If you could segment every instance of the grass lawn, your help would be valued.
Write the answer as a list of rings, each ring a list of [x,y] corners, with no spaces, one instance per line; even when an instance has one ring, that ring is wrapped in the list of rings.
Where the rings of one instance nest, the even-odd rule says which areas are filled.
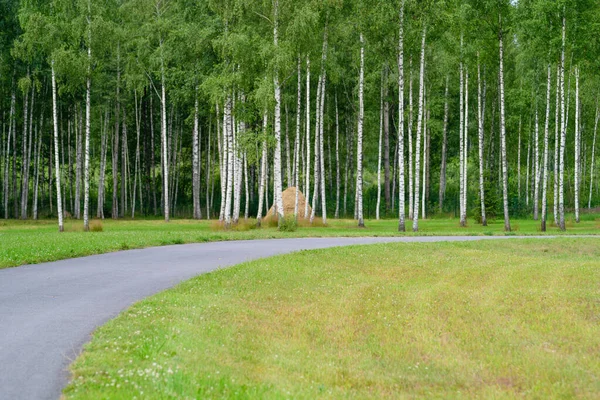
[[[386,244],[301,252],[262,260],[203,275],[140,302],[98,330],[72,367],[74,381],[63,392],[68,399],[290,398],[487,398],[600,398],[600,238],[558,239],[468,243]]]
[[[267,227],[260,229],[249,229],[254,226],[254,221],[249,221],[237,230],[227,231],[215,228],[214,222],[187,220],[174,220],[168,224],[158,220],[104,220],[103,232],[82,232],[82,222],[70,220],[65,223],[65,232],[59,235],[55,221],[0,221],[0,268],[43,262],[120,250],[153,246],[224,240],[295,237],[346,236],[386,236],[399,235],[396,220],[366,221],[366,229],[357,229],[355,220],[329,220],[328,227],[300,227],[294,232],[280,232],[274,227]],[[460,228],[458,219],[432,219],[419,222],[420,231],[417,235],[504,235],[502,220],[491,221],[488,227],[483,227],[472,220],[466,228]],[[575,225],[571,216],[568,220],[566,234],[600,234],[600,215],[583,214],[581,223]],[[512,234],[525,235],[539,234],[539,222],[531,220],[512,220]],[[556,227],[549,227],[547,234],[562,234]],[[407,229],[411,229],[412,224],[407,221]],[[400,235],[414,235],[411,231]]]

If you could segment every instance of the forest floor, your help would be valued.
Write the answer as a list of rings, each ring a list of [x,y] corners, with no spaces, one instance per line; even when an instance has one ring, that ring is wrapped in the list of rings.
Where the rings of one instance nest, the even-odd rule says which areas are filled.
[[[504,233],[502,220],[490,221],[488,226],[484,227],[470,219],[466,228],[459,227],[459,219],[437,219],[419,220],[419,233],[411,232],[412,222],[407,221],[407,233],[397,232],[397,220],[366,220],[366,228],[358,228],[355,221],[329,219],[327,227],[318,222],[315,227],[300,224],[294,232],[280,232],[273,224],[263,223],[263,228],[256,229],[254,219],[243,223],[231,230],[225,230],[216,221],[174,220],[167,224],[160,220],[116,220],[93,221],[92,224],[102,228],[101,232],[83,232],[81,221],[69,220],[65,221],[65,232],[58,235],[56,221],[48,220],[34,221],[0,220],[0,268],[44,262],[129,249],[166,245],[213,241],[252,239],[303,237],[429,235],[541,235],[539,221],[527,220],[511,220],[512,232]],[[600,235],[600,214],[583,214],[580,223],[576,224],[570,215],[567,220],[567,231],[562,232],[550,223],[548,226],[547,235],[574,234]]]
[[[63,393],[70,399],[105,398],[441,398],[600,398],[598,343],[600,306],[600,249],[596,238],[558,238],[545,240],[526,239],[500,242],[384,244],[299,252],[251,262],[200,276],[138,303],[98,330],[72,367],[73,380]]]

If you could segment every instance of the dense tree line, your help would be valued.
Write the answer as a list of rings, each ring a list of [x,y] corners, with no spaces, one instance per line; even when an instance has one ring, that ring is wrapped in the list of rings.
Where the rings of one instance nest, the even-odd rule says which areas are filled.
[[[565,211],[573,210],[577,222],[582,208],[593,208],[599,201],[596,141],[599,116],[600,3],[592,0],[397,0],[393,1],[339,0],[25,0],[0,3],[0,212],[4,218],[58,218],[61,231],[64,215],[83,220],[86,230],[91,216],[117,218],[154,215],[220,219],[228,226],[248,217],[262,218],[272,206],[280,218],[284,216],[283,189],[297,186],[307,199],[303,210],[296,204],[294,214],[302,218],[354,217],[362,227],[366,218],[397,217],[402,231],[410,219],[416,232],[419,220],[433,214],[456,215],[464,227],[470,217],[485,225],[488,218],[504,217],[505,230],[510,230],[510,217],[533,217],[565,229]]]

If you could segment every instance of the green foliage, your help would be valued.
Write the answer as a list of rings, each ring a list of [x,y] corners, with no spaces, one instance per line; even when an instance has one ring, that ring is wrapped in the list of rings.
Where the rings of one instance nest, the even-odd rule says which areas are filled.
[[[285,217],[279,221],[279,225],[278,227],[279,231],[284,232],[294,232],[298,229],[298,224],[296,218],[293,216],[287,216]]]
[[[494,175],[488,171],[484,171],[484,196],[485,206],[486,220],[491,221],[504,214],[503,213],[501,193],[497,191],[498,184],[494,179]],[[472,212],[478,224],[482,222],[481,215],[481,198],[479,195]]]

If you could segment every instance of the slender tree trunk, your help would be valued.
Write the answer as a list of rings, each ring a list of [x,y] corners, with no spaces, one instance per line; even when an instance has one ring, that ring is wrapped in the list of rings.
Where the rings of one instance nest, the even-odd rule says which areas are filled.
[[[383,127],[383,107],[383,99],[384,91],[383,87],[384,83],[384,73],[382,69],[381,87],[380,92],[380,119],[379,130],[378,153],[377,181],[377,192],[376,215],[376,220],[380,220],[381,187],[381,175],[382,153]]]
[[[419,86],[419,97],[417,122],[416,141],[415,168],[415,180],[413,220],[413,232],[418,232],[419,205],[419,178],[418,180],[420,169],[420,146],[421,132],[423,127],[424,109],[424,86],[425,64],[425,51],[426,29],[426,24],[423,27],[421,42],[420,67]]]
[[[121,188],[120,211],[119,215],[122,219],[128,210],[128,204],[127,200],[128,196],[128,173],[129,169],[128,156],[128,141],[126,105],[123,105],[122,110],[123,114],[122,115],[121,154]]]
[[[409,213],[408,217],[411,221],[413,219],[414,203],[414,190],[413,186],[414,182],[414,174],[413,167],[414,169],[413,156],[413,139],[412,141],[413,133],[413,81],[412,62],[412,58],[410,58],[409,63],[409,110],[408,133],[408,152],[409,186],[408,190],[409,198]]]
[[[405,232],[405,170],[404,147],[404,0],[401,0],[399,21],[399,36],[398,59],[398,94],[399,98],[398,107],[399,120],[398,129],[398,152],[396,156],[398,160],[398,167],[399,185],[398,187],[399,201],[398,205],[399,209],[399,215],[398,232]]]
[[[551,67],[548,63],[547,74],[547,82],[546,105],[546,115],[544,131],[544,151],[543,172],[542,195],[541,225],[541,231],[546,232],[547,206],[547,197],[548,175],[548,162],[549,150],[548,145],[550,113],[551,78]]]
[[[581,179],[580,172],[580,156],[581,152],[580,139],[581,134],[580,129],[580,110],[579,87],[579,68],[575,66],[575,73],[576,91],[575,98],[576,102],[575,119],[575,153],[574,160],[575,158],[574,173],[574,185],[575,219],[576,223],[580,223],[580,211],[579,207],[580,199],[580,183]]]
[[[81,219],[81,188],[83,156],[83,145],[82,141],[84,133],[83,132],[84,128],[82,118],[81,107],[79,104],[76,108],[76,114],[77,122],[75,122],[76,130],[76,158],[75,199],[75,206],[74,210],[76,219]],[[86,101],[87,99],[87,88],[86,90]]]
[[[566,25],[566,17],[563,15],[562,34],[562,46],[560,68],[560,73],[561,77],[560,82],[560,92],[561,102],[560,106],[561,112],[561,136],[560,140],[559,163],[559,202],[558,210],[559,218],[559,227],[561,231],[565,231],[564,202],[564,157],[566,136],[565,109],[565,100],[564,77],[565,55]]]
[[[422,182],[421,205],[421,218],[426,220],[426,204],[427,182],[428,160],[429,162],[427,146],[428,142],[427,125],[429,114],[427,108],[427,95],[426,88],[424,88],[425,92],[423,98],[424,105],[423,106],[423,111],[424,115],[423,120],[422,138],[423,142],[422,165]]]
[[[301,144],[300,138],[301,124],[301,94],[302,86],[301,65],[301,61],[300,56],[298,56],[297,69],[297,88],[296,121],[296,135],[294,149],[294,181],[293,186],[295,186],[295,194],[294,217],[296,221],[298,214],[299,190],[299,152]]]
[[[447,138],[448,116],[449,107],[448,103],[449,81],[449,77],[446,76],[445,94],[444,101],[444,114],[443,127],[442,148],[441,161],[440,174],[439,197],[439,209],[441,214],[443,212],[443,208],[445,196],[446,188],[446,180],[447,158]]]
[[[274,115],[274,127],[275,141],[274,164],[274,194],[275,208],[280,226],[283,221],[284,215],[282,196],[282,184],[281,161],[281,91],[278,72],[276,67],[274,77],[275,106]],[[277,50],[278,47],[278,0],[274,0],[274,45]]]
[[[311,158],[310,151],[310,60],[307,56],[307,65],[306,88],[306,152],[305,175],[305,197],[306,197],[304,213],[304,218],[309,218],[308,209],[310,193],[310,162]]]
[[[320,137],[319,123],[320,117],[320,103],[322,91],[322,75],[319,75],[317,90],[315,109],[315,130],[314,153],[313,179],[314,178],[313,188],[312,209],[310,219],[311,224],[313,223],[317,207],[318,193],[320,177],[319,168],[320,165],[319,158],[321,156],[319,143]]]
[[[219,217],[220,222],[224,221],[225,215],[225,207],[226,187],[227,183],[226,179],[227,175],[227,147],[226,130],[227,122],[224,108],[223,118],[221,122],[219,110],[219,104],[216,105],[217,123],[217,141],[218,147],[219,169],[221,196],[221,201]],[[222,129],[220,126],[222,121]]]
[[[459,119],[459,204],[460,226],[465,227],[466,225],[463,201],[464,193],[464,162],[465,158],[464,155],[465,151],[464,146],[464,129],[465,125],[464,120],[464,112],[465,108],[464,103],[465,98],[464,91],[465,86],[464,83],[464,66],[462,60],[463,36],[461,32],[460,46],[461,58],[459,65]]]
[[[325,170],[324,138],[324,108],[326,92],[326,80],[325,59],[325,55],[323,56],[322,67],[323,81],[321,89],[320,109],[319,128],[319,143],[320,149],[319,153],[320,167],[320,175],[321,201],[322,221],[323,225],[327,223],[326,191]],[[324,53],[326,50],[326,42],[324,48]]]
[[[522,123],[522,118],[520,115],[519,119],[518,138],[517,161],[517,180],[518,189],[517,191],[519,204],[521,200],[521,149],[522,145],[521,145]]]
[[[55,172],[57,200],[57,207],[58,221],[59,233],[64,231],[62,207],[61,187],[60,176],[60,169],[58,149],[58,111],[56,81],[54,66],[54,59],[51,62],[52,95],[53,101],[53,119],[54,141],[55,155],[54,153],[55,167],[56,165]]]
[[[539,213],[539,189],[540,173],[539,150],[539,125],[538,108],[536,103],[535,116],[534,141],[534,165],[533,163],[534,171],[534,196],[533,200],[534,204],[534,220],[538,221]]]
[[[161,36],[160,42],[161,56],[161,144],[163,161],[163,196],[164,218],[165,222],[169,222],[170,217],[169,186],[169,172],[167,132],[166,90],[164,59],[163,60],[162,49],[163,44]]]
[[[504,228],[507,232],[511,231],[509,216],[508,201],[508,170],[507,166],[506,143],[505,109],[504,83],[503,42],[502,24],[500,24],[499,45],[499,53],[500,65],[499,69],[500,111],[500,129],[501,151],[502,177],[503,197],[504,219]]]
[[[21,185],[21,213],[20,217],[24,220],[27,219],[28,188],[28,183],[27,181],[29,173],[27,166],[27,162],[26,157],[27,153],[28,131],[28,109],[29,101],[28,90],[24,90],[23,115],[23,129],[22,152]],[[29,71],[28,76],[29,78]]]
[[[357,145],[357,179],[356,183],[357,197],[357,211],[358,227],[364,227],[363,210],[363,167],[362,163],[363,157],[362,151],[363,143],[363,131],[364,109],[364,40],[362,32],[360,34],[360,43],[361,47],[360,52],[360,62],[359,85],[359,111],[357,129],[358,136]]]
[[[88,72],[86,82],[86,100],[85,123],[84,163],[84,210],[83,215],[84,231],[89,231],[89,216],[90,212],[89,208],[90,176],[90,145],[91,123],[91,48],[88,44]],[[91,41],[91,33],[89,33],[90,39]],[[138,136],[138,145],[139,143],[139,134]]]
[[[462,175],[463,177],[463,196],[462,200],[463,206],[463,214],[462,219],[466,226],[467,210],[468,180],[468,142],[469,134],[468,136],[469,116],[469,75],[468,68],[465,72],[465,83],[464,120],[464,128],[463,133],[464,137],[463,156],[464,160],[463,165],[464,170]]]
[[[478,122],[479,166],[479,189],[481,213],[481,220],[482,226],[487,226],[486,210],[485,201],[484,178],[483,149],[484,145],[484,120],[485,116],[483,111],[482,102],[486,100],[482,95],[481,74],[479,62],[478,63]]]
[[[560,65],[558,64],[556,69],[557,73],[556,80],[556,94],[555,117],[555,126],[554,149],[553,168],[554,166],[553,177],[554,184],[553,197],[553,210],[554,224],[559,227],[558,210],[558,178],[560,171],[560,167],[558,163],[559,159],[560,135],[559,137],[560,117],[560,100],[561,74]]]
[[[192,167],[193,175],[193,213],[194,219],[201,219],[200,198],[200,190],[199,161],[198,149],[199,145],[198,124],[198,87],[196,84],[195,92],[196,94],[194,104],[194,122],[192,142],[193,164],[193,169]]]
[[[526,205],[529,206],[530,184],[530,170],[531,150],[531,128],[528,137],[527,159],[526,170]],[[530,124],[530,129],[531,127],[531,122]]]
[[[225,139],[224,142],[224,147],[226,148],[226,152],[223,156],[226,161],[226,182],[224,219],[226,228],[231,227],[231,213],[232,207],[233,185],[234,181],[233,170],[234,156],[232,132],[233,126],[231,122],[232,102],[231,94],[229,95],[226,101],[224,112],[224,117],[223,130]]]

